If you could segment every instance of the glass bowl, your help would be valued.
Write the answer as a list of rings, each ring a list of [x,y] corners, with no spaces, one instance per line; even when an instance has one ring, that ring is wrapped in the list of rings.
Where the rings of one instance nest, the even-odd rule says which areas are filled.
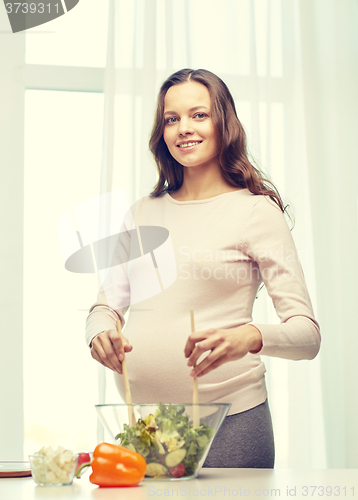
[[[70,459],[59,466],[54,460],[43,455],[37,453],[29,456],[32,476],[37,485],[43,486],[60,486],[71,485],[75,476],[79,455],[77,454],[70,454],[72,455]]]
[[[134,404],[130,406],[123,404],[109,404],[95,405],[100,420],[110,435],[113,443],[127,447],[140,453],[145,459],[147,463],[147,470],[145,479],[183,480],[197,477],[203,465],[213,440],[232,404],[219,403],[207,404],[159,404]],[[132,410],[134,414],[135,427],[128,426]],[[193,418],[198,425],[193,426]]]

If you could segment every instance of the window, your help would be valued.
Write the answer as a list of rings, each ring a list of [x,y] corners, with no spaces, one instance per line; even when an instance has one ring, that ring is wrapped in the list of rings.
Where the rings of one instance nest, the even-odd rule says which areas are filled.
[[[72,274],[66,270],[62,261],[57,234],[57,221],[60,215],[76,204],[98,194],[102,146],[103,94],[28,90],[25,95],[25,107],[24,260],[24,404],[25,426],[25,456],[48,444],[65,446],[71,449],[91,449],[95,443],[96,417],[94,407],[97,395],[97,372],[85,347],[84,340],[84,324],[89,305],[95,300],[96,275]]]
[[[45,445],[60,445],[77,450],[93,449],[96,443],[96,413],[94,408],[98,395],[97,370],[84,344],[84,327],[89,305],[94,302],[98,278],[94,275],[74,274],[67,271],[62,261],[57,233],[57,221],[60,215],[76,204],[99,194],[99,185],[102,154],[103,114],[103,73],[106,62],[108,11],[108,0],[99,3],[92,0],[80,3],[64,16],[26,32],[25,99],[24,246],[24,457]]]

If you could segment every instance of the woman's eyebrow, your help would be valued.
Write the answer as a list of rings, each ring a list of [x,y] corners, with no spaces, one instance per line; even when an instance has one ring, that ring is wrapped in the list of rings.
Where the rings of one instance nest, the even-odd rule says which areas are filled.
[[[189,112],[193,112],[199,109],[204,109],[209,110],[209,108],[205,106],[196,106],[194,107],[189,109]],[[169,110],[164,112],[164,116],[166,114],[174,114],[177,112],[173,111],[169,111]]]

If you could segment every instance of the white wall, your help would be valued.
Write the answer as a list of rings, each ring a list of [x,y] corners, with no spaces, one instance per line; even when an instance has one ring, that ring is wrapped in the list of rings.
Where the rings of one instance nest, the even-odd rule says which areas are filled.
[[[0,159],[0,208],[1,230],[0,259],[1,278],[0,299],[0,337],[1,341],[0,356],[0,399],[1,403],[0,418],[0,460],[22,460],[23,448],[23,371],[22,367],[23,353],[23,195],[24,145],[23,134],[24,91],[22,81],[22,71],[25,55],[25,34],[13,34],[3,4],[0,8]]]

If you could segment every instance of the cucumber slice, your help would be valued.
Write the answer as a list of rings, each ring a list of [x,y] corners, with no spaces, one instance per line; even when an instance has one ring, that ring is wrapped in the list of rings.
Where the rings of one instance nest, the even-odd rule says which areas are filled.
[[[165,463],[168,468],[170,468],[174,467],[178,465],[182,462],[185,457],[186,453],[186,450],[182,448],[169,452],[165,459]]]
[[[163,476],[169,476],[169,472],[167,468],[163,465],[159,463],[153,463],[153,462],[147,464],[146,472],[146,476],[154,477]]]

